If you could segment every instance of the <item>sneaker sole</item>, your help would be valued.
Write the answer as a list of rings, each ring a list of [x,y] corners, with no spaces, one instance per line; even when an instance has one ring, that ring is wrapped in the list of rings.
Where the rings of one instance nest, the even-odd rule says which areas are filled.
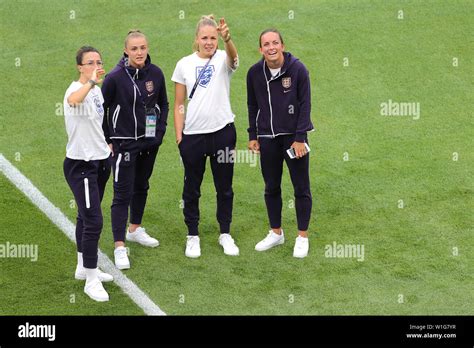
[[[185,253],[185,255],[186,257],[196,259],[194,258],[198,258],[202,255],[190,255]]]
[[[237,251],[237,253],[229,253],[224,250],[224,254],[230,256],[239,256],[239,252],[241,251]]]
[[[219,242],[219,245],[221,245],[223,249],[225,255],[232,256],[239,256],[239,251],[236,252],[238,253],[227,253],[224,248],[222,244]]]
[[[274,247],[279,245],[284,244],[284,240],[281,240],[283,241],[277,243],[273,245],[263,249],[255,247],[255,250],[258,251],[265,251],[270,249]]]
[[[92,299],[98,302],[105,302],[109,301],[109,298],[99,298],[95,297],[88,293],[89,292],[84,291],[85,295],[86,294]]]
[[[118,269],[122,270],[126,269],[130,269],[130,264],[126,265],[115,265]]]
[[[128,239],[130,238],[127,234],[126,237],[126,241],[137,243],[143,246],[150,247],[155,247],[159,246],[159,241],[155,242],[157,243],[149,244],[144,244],[140,242],[133,239]]]
[[[304,258],[308,256],[308,254],[304,255],[297,255],[293,254],[293,257],[298,258]]]
[[[159,242],[155,244],[144,244],[134,240],[127,239],[128,242],[132,242],[137,243],[143,246],[147,247],[151,247],[153,248],[159,246]]]
[[[85,276],[75,274],[75,279],[78,280],[86,280],[86,275],[83,275]],[[105,279],[100,277],[102,276],[98,276],[99,280],[102,282],[111,282],[113,281],[113,277],[112,279],[109,278]]]

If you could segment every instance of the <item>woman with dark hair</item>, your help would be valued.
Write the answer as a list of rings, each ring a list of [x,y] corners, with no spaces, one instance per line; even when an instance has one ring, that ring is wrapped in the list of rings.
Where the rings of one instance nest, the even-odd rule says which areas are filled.
[[[104,120],[104,131],[113,156],[112,164],[114,179],[114,194],[111,210],[112,228],[115,244],[114,258],[116,267],[120,269],[130,269],[130,263],[125,246],[125,240],[135,242],[148,247],[155,247],[159,245],[158,240],[150,236],[141,225],[149,188],[149,180],[152,174],[156,157],[166,130],[168,111],[168,102],[164,76],[162,70],[157,66],[151,63],[151,59],[148,53],[148,42],[146,36],[138,30],[131,30],[126,37],[123,57],[112,71],[105,78],[102,88],[106,116]],[[130,210],[130,225],[126,228]]]
[[[108,301],[109,297],[102,285],[102,281],[113,281],[113,276],[102,272],[97,268],[98,252],[98,243],[103,225],[101,202],[110,172],[110,167],[107,162],[110,155],[110,150],[105,140],[102,125],[104,113],[102,104],[103,100],[101,90],[96,85],[102,82],[101,77],[104,73],[102,60],[99,52],[93,47],[83,46],[77,53],[76,58],[77,68],[80,74],[79,80],[72,82],[65,94],[64,101],[65,122],[68,139],[64,164],[64,175],[74,195],[78,210],[76,229],[76,238],[78,257],[75,279],[86,279],[84,291],[88,296],[97,301]]]
[[[254,246],[257,251],[264,251],[284,243],[284,233],[282,227],[282,208],[281,185],[284,161],[287,165],[294,190],[298,233],[293,250],[293,257],[302,258],[308,256],[309,246],[308,231],[312,207],[312,197],[310,187],[309,164],[309,149],[307,133],[313,130],[311,119],[311,96],[309,72],[303,63],[290,53],[285,51],[285,46],[280,32],[275,29],[266,29],[260,35],[259,43],[262,59],[250,68],[247,75],[247,98],[249,121],[249,149],[260,154],[262,175],[265,183],[265,201],[271,228],[266,237]]]

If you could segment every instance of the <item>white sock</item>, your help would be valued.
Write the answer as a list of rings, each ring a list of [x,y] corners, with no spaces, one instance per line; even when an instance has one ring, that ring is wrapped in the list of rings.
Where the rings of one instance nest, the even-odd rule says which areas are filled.
[[[83,266],[83,254],[81,252],[77,252],[77,265],[82,268]]]
[[[92,269],[88,268],[85,268],[86,274],[86,281],[88,282],[94,280],[94,279],[99,277],[98,276],[97,268]]]

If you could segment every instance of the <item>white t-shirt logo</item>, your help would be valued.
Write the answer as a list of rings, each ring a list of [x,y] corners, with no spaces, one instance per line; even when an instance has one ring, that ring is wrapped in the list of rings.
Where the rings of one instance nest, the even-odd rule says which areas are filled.
[[[202,87],[207,88],[208,85],[212,77],[213,73],[215,69],[214,65],[208,65],[205,70],[202,74],[200,79],[199,84]],[[199,66],[201,67],[196,67],[196,78],[198,78],[204,66]]]
[[[94,95],[93,98],[94,103],[96,107],[97,112],[102,118],[104,115],[104,113],[103,104],[102,104],[98,95]]]

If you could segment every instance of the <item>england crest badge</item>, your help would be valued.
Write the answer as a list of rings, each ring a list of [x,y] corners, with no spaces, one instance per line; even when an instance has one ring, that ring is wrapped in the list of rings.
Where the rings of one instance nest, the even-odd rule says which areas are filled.
[[[146,89],[149,93],[153,92],[154,88],[154,85],[153,81],[146,81],[145,83]]]
[[[291,77],[285,77],[287,78],[282,78],[282,86],[287,89],[291,87]]]

